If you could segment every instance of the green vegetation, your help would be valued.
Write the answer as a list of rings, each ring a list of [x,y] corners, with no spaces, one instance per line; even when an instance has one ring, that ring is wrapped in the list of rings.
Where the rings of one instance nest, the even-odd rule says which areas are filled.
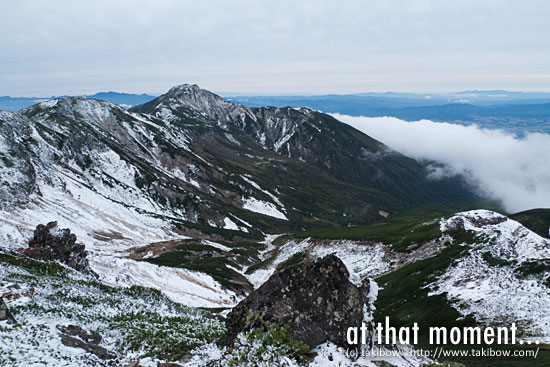
[[[177,361],[196,347],[210,343],[224,344],[226,339],[226,330],[223,324],[217,323],[209,323],[191,316],[185,315],[171,317],[167,316],[161,316],[154,312],[142,312],[138,313],[121,313],[112,318],[110,326],[118,330],[125,330],[124,350],[143,351],[142,357],[151,357]]]
[[[550,228],[550,209],[533,209],[531,210],[525,211],[517,213],[510,215],[510,218],[519,222],[526,227],[543,237],[549,238],[550,234],[549,232]]]
[[[515,264],[515,262],[514,261],[510,261],[495,257],[488,251],[482,254],[482,258],[491,266],[511,266]]]
[[[309,237],[325,239],[346,239],[360,241],[371,241],[382,242],[391,246],[396,251],[404,251],[410,249],[411,245],[416,244],[420,245],[425,242],[441,237],[441,232],[439,226],[439,220],[443,217],[447,217],[459,211],[464,211],[476,208],[486,208],[495,210],[495,207],[487,203],[470,203],[453,206],[429,205],[408,210],[370,224],[350,227],[329,227],[312,229],[296,233],[296,238],[305,238]],[[473,234],[466,232],[457,232],[452,235],[458,243],[469,240]]]
[[[55,348],[55,344],[41,343],[45,331],[52,330],[50,338],[59,339],[55,328],[51,329],[49,325],[59,323],[76,324],[89,331],[98,332],[108,341],[109,349],[120,357],[131,355],[136,359],[147,357],[169,360],[178,360],[193,349],[213,342],[223,347],[227,340],[225,326],[222,322],[205,317],[198,311],[171,301],[159,291],[143,287],[115,288],[100,283],[93,277],[63,267],[57,264],[38,261],[15,255],[0,253],[0,283],[13,282],[22,286],[32,287],[32,297],[26,302],[10,306],[10,310],[21,324],[13,328],[0,328],[0,337],[5,345],[18,345],[17,349],[0,349],[0,365],[10,365],[10,361],[19,356],[25,356],[26,350],[33,354],[39,353],[45,357],[52,356],[56,361],[71,357],[64,356]]]
[[[176,249],[180,250],[185,253],[202,252],[207,251],[205,252],[223,253],[224,251],[216,247],[199,243],[191,243],[193,242],[185,244],[179,245],[176,246]]]
[[[272,326],[266,330],[262,329],[256,329],[240,334],[236,339],[228,357],[228,366],[241,366],[258,365],[267,365],[271,364],[276,365],[280,362],[282,357],[290,357],[302,364],[309,362],[307,354],[310,348],[304,343],[295,340],[290,336],[288,324],[282,327]]]
[[[364,240],[382,242],[391,245],[397,251],[403,251],[414,243],[420,244],[441,237],[441,232],[439,226],[440,215],[449,215],[449,211],[439,207],[423,207],[415,209],[366,225],[351,227],[341,227],[314,229],[297,233],[296,236],[300,238],[312,237],[316,238],[337,239]]]
[[[67,268],[56,262],[46,262],[34,260],[28,257],[11,255],[6,253],[0,253],[0,264],[7,264],[24,268],[33,273],[39,275],[60,276],[64,276],[68,270]]]
[[[305,257],[305,253],[303,252],[298,252],[291,256],[289,259],[282,263],[278,265],[278,269],[281,270],[298,263],[304,259]]]
[[[523,262],[515,271],[520,277],[527,277],[525,276],[540,274],[545,272],[550,271],[550,259],[541,259],[539,260],[535,260]]]
[[[176,218],[169,218],[176,227],[181,230],[186,231],[189,229],[195,229],[200,231],[206,234],[214,234],[222,236],[226,241],[231,241],[236,238],[242,238],[254,240],[261,240],[263,237],[261,233],[256,231],[249,233],[233,230],[229,230],[208,225],[204,224],[190,222]]]
[[[242,284],[232,281],[236,277],[241,277],[238,273],[226,266],[229,265],[239,268],[238,264],[234,263],[230,260],[223,257],[216,257],[212,256],[200,257],[190,256],[188,251],[175,251],[162,254],[155,258],[151,258],[143,260],[157,265],[184,268],[189,270],[201,272],[211,275],[216,280],[226,287],[235,290],[242,290]]]
[[[258,261],[258,251],[266,245],[253,242],[238,241],[234,242],[220,241],[223,245],[231,248],[231,251],[225,251],[219,248],[203,243],[201,240],[191,239],[181,241],[168,252],[163,253],[156,257],[142,260],[158,265],[181,268],[204,273],[210,275],[216,280],[226,287],[238,291],[248,288],[248,281],[239,273],[232,268],[240,269],[245,264],[252,264]]]

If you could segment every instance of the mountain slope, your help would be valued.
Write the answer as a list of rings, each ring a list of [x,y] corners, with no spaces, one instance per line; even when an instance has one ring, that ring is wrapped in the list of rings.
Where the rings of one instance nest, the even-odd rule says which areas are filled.
[[[446,202],[472,200],[475,196],[465,188],[459,178],[437,181],[428,179],[431,166],[403,156],[355,129],[327,115],[305,108],[277,108],[269,107],[248,109],[239,104],[229,102],[210,92],[201,89],[195,85],[182,85],[171,89],[168,93],[144,105],[133,108],[132,111],[144,113],[173,121],[192,118],[198,119],[206,124],[212,124],[232,133],[244,133],[264,148],[279,154],[308,163],[327,172],[339,180],[352,184],[376,189],[411,205],[428,202]]]
[[[107,102],[80,97],[71,97],[47,101],[14,113],[0,112],[0,239],[2,246],[13,249],[24,246],[35,226],[56,220],[60,226],[70,228],[91,253],[91,264],[107,283],[140,284],[162,289],[166,285],[158,278],[167,277],[173,279],[170,293],[174,299],[187,299],[193,305],[232,305],[251,287],[244,273],[267,244],[263,233],[293,232],[305,228],[366,223],[379,218],[381,210],[392,213],[426,202],[451,202],[475,198],[458,178],[439,181],[427,179],[428,166],[391,151],[381,143],[326,115],[307,109],[247,109],[194,86],[183,85],[152,101],[129,111]],[[176,261],[152,260],[182,245],[186,253]],[[192,285],[201,283],[205,272],[208,292],[204,293]],[[175,272],[161,265],[176,266],[184,270]],[[134,259],[150,261],[154,264],[137,263]],[[144,251],[132,259],[126,257],[139,251]]]
[[[128,110],[106,102],[79,97],[47,101],[15,113],[0,112],[0,276],[8,288],[13,278],[29,293],[34,281],[45,285],[35,296],[7,302],[16,315],[26,322],[24,330],[44,340],[57,340],[56,323],[78,322],[88,329],[101,328],[106,337],[104,345],[117,352],[125,362],[148,353],[157,359],[168,359],[165,354],[172,351],[163,338],[168,330],[193,343],[182,347],[184,353],[194,350],[194,365],[202,366],[224,357],[226,347],[210,343],[224,338],[218,321],[208,321],[195,312],[172,303],[219,310],[233,307],[252,289],[262,284],[277,269],[299,261],[336,253],[355,277],[374,278],[381,284],[376,317],[389,315],[400,326],[416,322],[487,324],[521,317],[523,338],[536,337],[547,343],[550,337],[547,318],[550,242],[512,220],[491,211],[471,211],[450,215],[448,205],[444,215],[426,207],[400,214],[404,209],[435,202],[448,204],[477,198],[457,178],[443,181],[428,180],[430,163],[420,163],[388,149],[383,144],[329,116],[308,109],[272,108],[247,109],[194,86],[183,85],[144,105]],[[25,260],[5,250],[25,247],[35,225],[55,220],[71,230],[89,252],[89,263],[100,279],[88,279],[58,265]],[[11,328],[0,330],[11,341],[7,353],[27,359],[30,347],[22,332]],[[350,366],[354,363],[325,344],[316,359],[327,356],[325,362],[312,365],[330,366],[333,356]],[[78,357],[64,347],[56,358],[56,345],[40,350],[55,359],[79,363]],[[99,317],[100,304],[111,302],[111,294],[135,306],[116,305],[106,310],[111,314]],[[188,320],[200,327],[213,326],[215,333],[198,336],[184,326]],[[522,213],[540,231],[545,221],[545,213]],[[137,320],[123,318],[127,310],[146,315]],[[119,336],[118,329],[130,327],[129,339]],[[128,288],[135,284],[162,291],[166,297],[150,289]],[[40,318],[34,310],[47,310],[51,316]],[[390,217],[378,222],[380,211],[390,212]],[[58,313],[52,311],[52,302],[62,304]],[[27,351],[19,353],[16,344],[23,343]],[[145,307],[148,299],[161,309]],[[147,348],[137,345],[146,336]],[[125,350],[128,340],[138,343]],[[202,347],[210,355],[200,357]],[[190,357],[178,354],[178,360]]]
[[[363,278],[373,278],[380,287],[375,305],[375,321],[382,322],[388,316],[393,327],[420,325],[419,344],[415,347],[433,351],[437,346],[428,343],[428,331],[430,326],[452,328],[498,326],[508,327],[515,322],[518,328],[518,337],[526,345],[443,345],[448,350],[490,347],[496,350],[534,350],[541,346],[537,359],[516,357],[464,357],[448,355],[450,359],[459,361],[468,366],[517,366],[545,366],[550,359],[547,346],[550,341],[550,322],[547,315],[550,299],[550,240],[543,238],[512,219],[490,210],[471,210],[450,215],[439,216],[435,213],[416,211],[362,227],[341,228],[338,232],[315,230],[279,238],[262,256],[263,262],[250,268],[247,274],[252,284],[261,284],[277,269],[299,259],[314,259],[333,253],[344,261],[349,269]]]

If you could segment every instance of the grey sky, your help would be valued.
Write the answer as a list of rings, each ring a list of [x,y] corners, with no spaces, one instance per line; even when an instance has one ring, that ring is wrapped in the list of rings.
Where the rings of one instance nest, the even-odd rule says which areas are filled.
[[[241,1],[172,1],[168,0],[144,1],[80,1],[0,0],[0,95],[25,96],[44,96],[66,94],[82,94],[108,90],[135,92],[162,93],[175,84],[195,83],[220,93],[256,94],[314,94],[377,91],[420,91],[433,92],[475,89],[550,90],[550,1],[523,0],[519,1],[448,1]]]

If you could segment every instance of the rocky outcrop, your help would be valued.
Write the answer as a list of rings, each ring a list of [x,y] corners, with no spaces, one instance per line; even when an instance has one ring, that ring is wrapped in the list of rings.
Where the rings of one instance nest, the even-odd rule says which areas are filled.
[[[8,323],[15,324],[16,322],[15,318],[13,317],[3,299],[0,296],[0,321],[5,321],[7,319]]]
[[[473,226],[479,228],[496,225],[507,221],[509,219],[505,216],[497,213],[484,210],[477,211],[472,211],[459,213],[448,219],[445,223],[445,229],[448,231],[465,231],[468,226],[470,227]]]
[[[46,225],[39,224],[34,231],[34,236],[29,242],[29,248],[21,250],[22,253],[27,256],[36,259],[48,261],[58,261],[65,264],[70,267],[80,271],[93,273],[89,265],[87,258],[87,252],[84,245],[76,242],[76,235],[72,234],[69,229],[63,229],[59,228],[57,222],[50,222]]]
[[[117,357],[105,348],[98,346],[102,339],[101,335],[97,333],[93,333],[91,334],[87,332],[79,326],[75,325],[62,326],[58,325],[57,327],[60,332],[61,340],[63,344],[70,347],[81,348],[88,352],[93,354],[102,359],[113,359]]]
[[[226,321],[230,340],[234,339],[238,333],[255,328],[264,328],[274,325],[280,326],[287,325],[293,338],[303,342],[309,346],[314,347],[326,341],[330,341],[340,346],[347,347],[346,333],[349,326],[361,326],[364,317],[363,306],[367,303],[368,286],[359,288],[349,280],[350,274],[341,260],[332,254],[314,262],[304,261],[277,272],[265,283],[235,307],[228,315]]]

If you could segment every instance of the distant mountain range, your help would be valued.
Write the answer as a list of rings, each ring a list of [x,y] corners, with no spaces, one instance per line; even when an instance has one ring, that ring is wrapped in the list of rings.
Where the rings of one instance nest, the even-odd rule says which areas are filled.
[[[397,108],[419,106],[431,106],[451,104],[470,104],[479,106],[496,105],[504,104],[508,105],[531,104],[550,103],[550,93],[542,92],[513,92],[501,90],[494,90],[490,91],[467,91],[452,93],[398,93],[394,92],[374,93],[373,92],[341,95],[334,94],[324,95],[263,96],[225,96],[229,100],[236,101],[251,107],[258,107],[268,105],[292,105],[300,101],[306,105],[313,103],[325,103],[329,102],[351,104],[355,103],[363,107],[386,107]]]
[[[475,124],[484,128],[505,130],[520,135],[532,132],[550,133],[550,93],[513,92],[501,90],[491,91],[468,91],[453,93],[431,94],[399,93],[390,92],[382,93],[366,93],[343,95],[287,96],[228,96],[227,100],[238,103],[250,108],[267,106],[282,107],[306,107],[327,113],[337,113],[355,116],[365,116],[372,117],[391,116],[410,121],[415,121],[423,119],[467,125]],[[156,98],[156,96],[145,94],[132,94],[113,92],[100,92],[86,97],[106,101],[127,108],[147,103]],[[0,110],[13,112],[47,100],[56,99],[61,97],[38,98],[12,97],[0,97]]]
[[[468,91],[459,93],[445,94],[378,93],[370,93],[346,95],[300,96],[268,96],[230,97],[229,100],[240,103],[248,107],[271,106],[304,106],[327,113],[337,113],[355,116],[363,116],[372,117],[391,116],[410,121],[416,121],[424,119],[468,125],[475,124],[483,128],[496,129],[502,129],[520,135],[532,132],[539,132],[550,133],[550,93],[528,93],[501,91]]]

